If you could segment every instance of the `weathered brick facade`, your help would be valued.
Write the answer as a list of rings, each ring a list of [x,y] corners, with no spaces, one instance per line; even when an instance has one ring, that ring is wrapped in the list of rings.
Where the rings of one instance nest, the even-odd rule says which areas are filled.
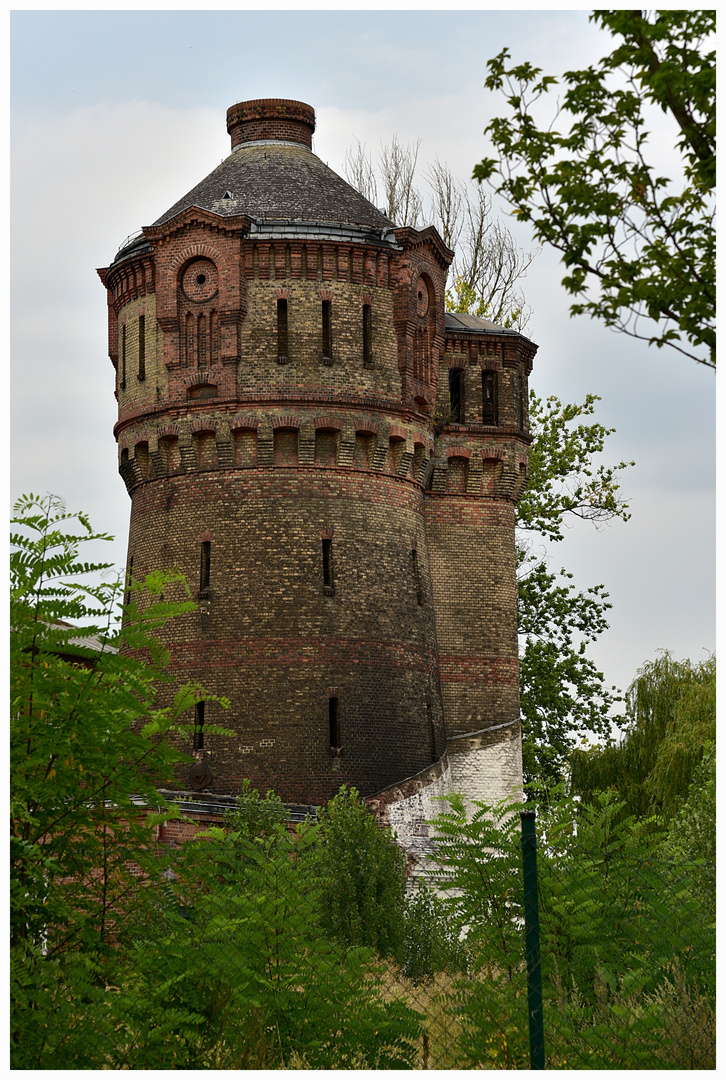
[[[434,229],[398,228],[311,153],[314,112],[307,104],[276,100],[239,103],[227,112],[233,152],[217,169],[156,222],[125,243],[101,277],[109,296],[109,352],[117,375],[119,468],[132,500],[128,566],[136,578],[155,568],[179,566],[199,600],[198,610],[166,628],[172,671],[180,681],[193,677],[232,702],[226,713],[210,702],[197,720],[197,756],[203,768],[176,776],[179,790],[203,788],[207,797],[235,796],[246,776],[260,789],[272,785],[286,802],[315,806],[349,783],[388,809],[407,787],[465,783],[475,796],[503,794],[521,776],[513,508],[528,471],[527,379],[536,347],[521,335],[468,316],[444,315],[444,288],[451,255]],[[204,725],[222,722],[235,737],[204,736]]]

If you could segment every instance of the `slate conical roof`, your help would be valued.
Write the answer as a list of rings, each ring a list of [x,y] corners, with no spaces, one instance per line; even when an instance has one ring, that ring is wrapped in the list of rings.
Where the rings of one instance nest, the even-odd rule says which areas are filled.
[[[313,109],[303,103],[268,99],[235,105],[228,111],[228,129],[232,135],[233,151],[220,165],[157,220],[154,225],[162,225],[187,208],[195,206],[225,217],[246,215],[258,221],[322,222],[356,226],[377,231],[386,231],[395,227],[389,219],[314,154],[310,145],[315,122]],[[289,117],[295,109],[300,122],[291,123]]]

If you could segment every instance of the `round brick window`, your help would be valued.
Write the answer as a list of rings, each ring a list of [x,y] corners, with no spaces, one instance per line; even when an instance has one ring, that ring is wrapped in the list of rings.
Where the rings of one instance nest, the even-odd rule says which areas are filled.
[[[212,299],[218,290],[218,275],[216,266],[209,259],[197,259],[187,266],[182,277],[182,288],[186,297],[193,302],[202,303]]]
[[[429,291],[428,284],[423,276],[418,279],[416,286],[416,306],[417,314],[421,317],[425,316],[428,312],[430,299],[429,298]]]

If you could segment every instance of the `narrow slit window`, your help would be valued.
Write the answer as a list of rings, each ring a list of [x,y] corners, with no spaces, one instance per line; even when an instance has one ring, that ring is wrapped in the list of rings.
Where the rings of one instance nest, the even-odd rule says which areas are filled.
[[[461,423],[463,416],[463,386],[462,371],[459,369],[453,369],[449,371],[449,389],[451,412],[451,421],[455,423]]]
[[[436,760],[436,740],[431,701],[427,699],[426,704],[427,719],[429,738],[429,743],[431,758],[432,762]]]
[[[329,730],[330,747],[334,750],[339,750],[341,746],[339,709],[339,700],[336,696],[328,698]]]
[[[323,581],[324,593],[327,595],[332,595],[334,590],[333,569],[332,546],[332,539],[328,538],[323,538],[322,543],[323,575]]]
[[[497,424],[497,386],[496,373],[491,371],[483,371],[482,376],[483,424],[493,425]]]
[[[205,315],[201,314],[198,318],[197,347],[197,363],[199,368],[207,368],[207,321]]]
[[[277,350],[278,358],[287,359],[288,355],[288,302],[286,298],[277,299],[277,323],[278,345]]]
[[[127,606],[131,600],[131,584],[133,572],[133,556],[130,556],[128,563],[126,581],[126,589],[124,597],[124,606]]]
[[[423,598],[417,551],[414,547],[411,552],[414,582],[416,591],[417,601],[419,605],[423,605]]]
[[[200,597],[207,597],[209,593],[210,587],[211,551],[211,541],[203,541],[201,544],[200,585]]]
[[[138,354],[138,379],[141,380],[145,379],[145,316],[140,314],[138,325],[138,335],[139,339]]]
[[[121,329],[121,380],[120,385],[122,390],[126,388],[126,324],[124,323]]]
[[[322,341],[323,357],[326,359],[332,359],[332,302],[329,300],[322,300]]]
[[[372,366],[372,309],[370,304],[363,304],[363,362],[364,366],[368,367]]]
[[[194,735],[193,750],[202,750],[204,747],[204,731],[205,709],[205,701],[196,702],[195,708]]]

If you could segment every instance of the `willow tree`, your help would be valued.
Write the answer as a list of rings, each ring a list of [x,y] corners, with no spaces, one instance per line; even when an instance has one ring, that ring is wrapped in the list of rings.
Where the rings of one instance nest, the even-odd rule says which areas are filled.
[[[624,800],[627,813],[640,817],[655,815],[664,822],[670,821],[687,800],[693,777],[701,761],[714,745],[716,736],[716,665],[714,656],[697,663],[676,660],[669,652],[664,652],[639,670],[626,695],[626,720],[623,737],[618,744],[577,752],[573,755],[572,790],[584,799],[592,799],[595,791],[614,789]]]

